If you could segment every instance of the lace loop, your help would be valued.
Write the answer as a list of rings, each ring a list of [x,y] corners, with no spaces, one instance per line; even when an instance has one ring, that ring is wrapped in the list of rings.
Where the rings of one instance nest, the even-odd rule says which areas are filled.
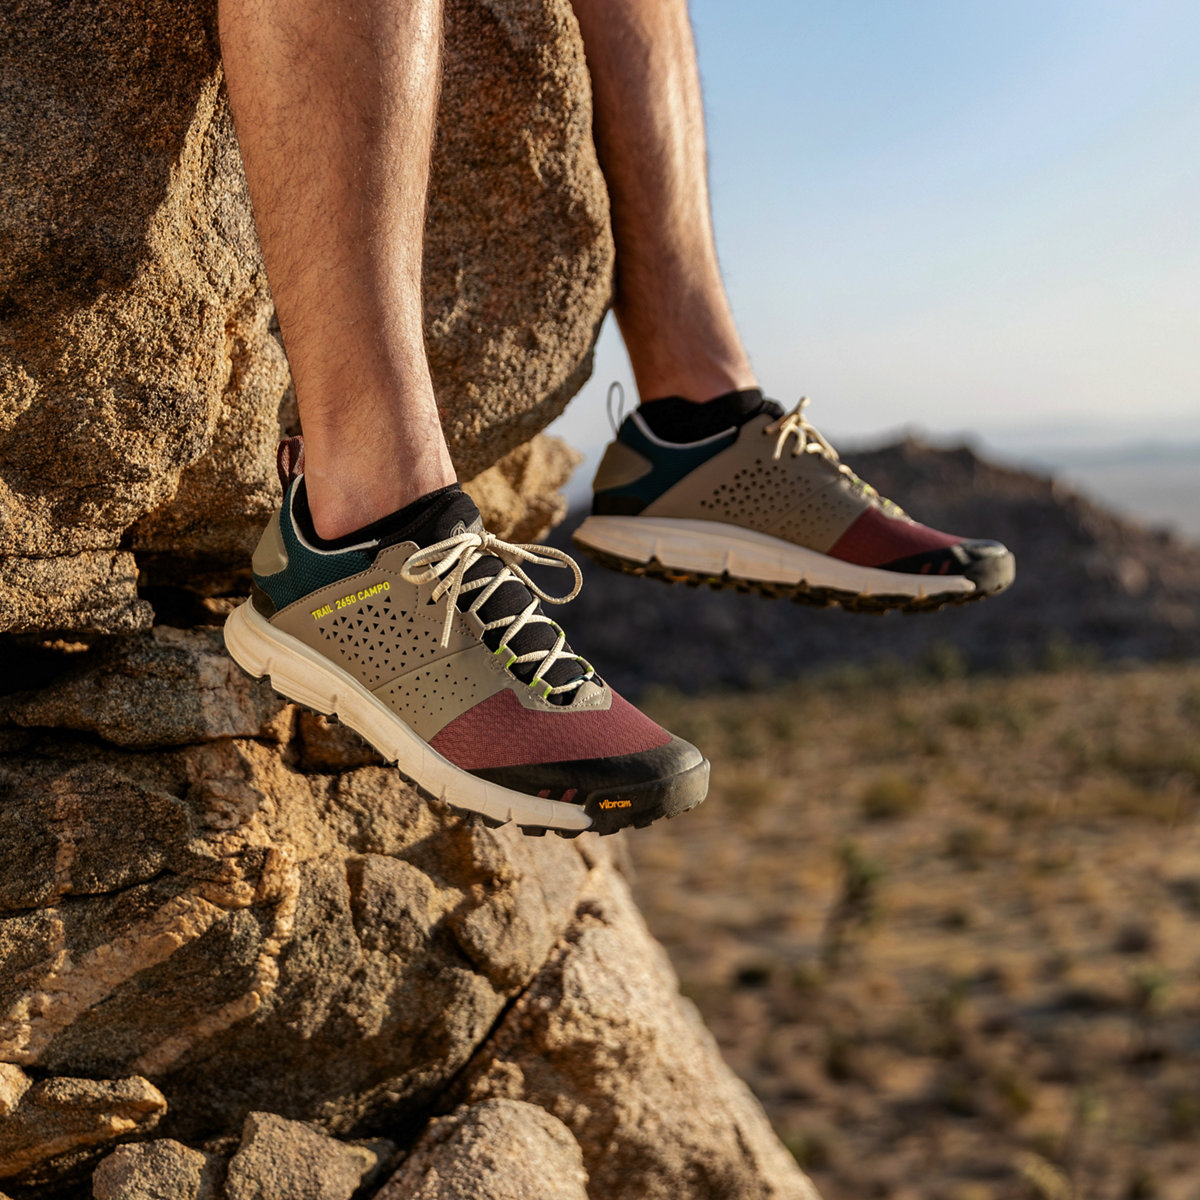
[[[577,597],[582,585],[582,574],[576,562],[567,553],[552,547],[507,542],[485,531],[460,533],[414,553],[399,567],[403,579],[417,585],[439,580],[431,598],[435,601],[447,596],[446,614],[440,645],[447,648],[460,594],[481,591],[465,611],[477,613],[506,581],[517,580],[533,595],[528,605],[519,613],[482,624],[484,631],[505,627],[498,650],[507,649],[509,640],[531,623],[546,623],[558,633],[553,647],[510,658],[508,664],[534,662],[540,663],[529,686],[543,683],[545,696],[578,688],[594,676],[594,668],[583,659],[566,649],[565,635],[556,623],[537,611],[539,599],[550,604],[564,604]],[[574,585],[568,593],[557,597],[545,591],[527,573],[521,563],[568,568],[573,573]],[[546,685],[542,676],[560,659],[575,658],[585,667],[585,675],[557,687]],[[504,567],[497,573],[467,582],[466,575],[476,563],[490,555],[500,559]]]
[[[763,429],[764,435],[777,435],[773,456],[774,461],[781,459],[788,438],[794,436],[797,442],[792,451],[794,457],[805,453],[818,454],[870,496],[882,499],[874,488],[860,479],[850,467],[841,461],[838,453],[832,445],[804,416],[804,411],[811,401],[808,396],[801,398],[794,409],[766,425]]]

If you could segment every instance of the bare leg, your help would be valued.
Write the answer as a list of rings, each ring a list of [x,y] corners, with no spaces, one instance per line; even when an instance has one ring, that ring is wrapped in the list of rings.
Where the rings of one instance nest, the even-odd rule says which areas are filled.
[[[582,29],[595,97],[595,138],[611,196],[617,256],[615,310],[642,400],[675,394],[701,402],[728,391],[757,385],[731,314],[718,266],[709,204],[703,112],[693,40],[685,0],[572,0]]]
[[[220,26],[225,69],[259,234],[296,387],[306,446],[306,487],[317,533],[328,539],[352,531],[454,480],[429,377],[423,338],[421,272],[426,187],[440,75],[442,0],[220,0]]]

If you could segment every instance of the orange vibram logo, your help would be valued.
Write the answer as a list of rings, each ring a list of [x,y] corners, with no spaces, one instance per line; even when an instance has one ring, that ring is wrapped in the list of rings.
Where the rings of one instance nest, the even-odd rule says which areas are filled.
[[[599,803],[599,807],[605,810],[617,808],[631,808],[633,803],[629,800],[604,800]]]

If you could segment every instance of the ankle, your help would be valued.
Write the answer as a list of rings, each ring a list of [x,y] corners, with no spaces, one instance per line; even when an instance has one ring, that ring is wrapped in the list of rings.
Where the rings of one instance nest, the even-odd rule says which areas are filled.
[[[675,395],[700,404],[728,392],[752,389],[759,385],[738,331],[723,301],[719,304],[710,297],[683,297],[675,308],[676,316],[666,319],[662,309],[643,305],[635,308],[626,301],[616,306],[617,319],[641,399],[646,400]]]
[[[631,352],[631,361],[640,399],[644,402],[668,396],[675,396],[694,403],[704,403],[731,392],[751,390],[759,386],[756,376],[748,361],[711,361],[699,355],[689,360],[681,359],[669,365],[657,364],[650,367],[641,367]]]
[[[405,471],[400,463],[394,463],[389,470],[376,472],[360,471],[340,472],[314,469],[310,461],[305,472],[305,485],[309,509],[315,532],[322,540],[334,540],[372,524],[406,507],[422,497],[454,483],[457,479],[447,457],[446,463],[428,464],[419,469]]]

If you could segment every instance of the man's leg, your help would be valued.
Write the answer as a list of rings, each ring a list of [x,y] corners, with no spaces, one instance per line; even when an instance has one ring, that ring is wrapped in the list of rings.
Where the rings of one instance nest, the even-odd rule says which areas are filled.
[[[572,0],[583,35],[595,98],[594,130],[598,154],[610,192],[617,257],[614,308],[643,400],[675,395],[702,402],[728,391],[756,387],[756,380],[732,316],[719,270],[709,205],[704,120],[695,51],[685,0]]]
[[[1005,588],[1013,578],[1013,556],[999,543],[966,539],[917,524],[855,476],[803,414],[804,401],[790,415],[762,397],[732,316],[719,272],[708,197],[703,116],[695,52],[685,0],[572,0],[582,29],[595,97],[594,137],[612,202],[616,257],[615,309],[643,405],[626,420],[599,467],[592,515],[575,534],[575,541],[601,562],[633,573],[756,587],[769,594],[872,611],[895,607],[918,611],[985,597]]]
[[[705,797],[709,765],[695,748],[667,733],[611,691],[541,610],[523,569],[532,561],[568,567],[580,583],[577,565],[558,550],[534,554],[486,535],[474,504],[457,486],[439,423],[424,347],[421,278],[425,194],[440,72],[441,0],[220,0],[221,37],[230,94],[264,255],[297,388],[307,468],[289,470],[283,504],[269,523],[254,556],[255,594],[226,620],[225,641],[236,662],[294,700],[341,718],[426,791],[495,823],[512,820],[532,832],[610,832],[687,810]]]
[[[424,351],[421,278],[425,200],[440,75],[442,0],[220,0],[222,55],[262,247],[292,370],[305,439],[307,493],[317,533],[334,539],[455,480],[443,438]]]

